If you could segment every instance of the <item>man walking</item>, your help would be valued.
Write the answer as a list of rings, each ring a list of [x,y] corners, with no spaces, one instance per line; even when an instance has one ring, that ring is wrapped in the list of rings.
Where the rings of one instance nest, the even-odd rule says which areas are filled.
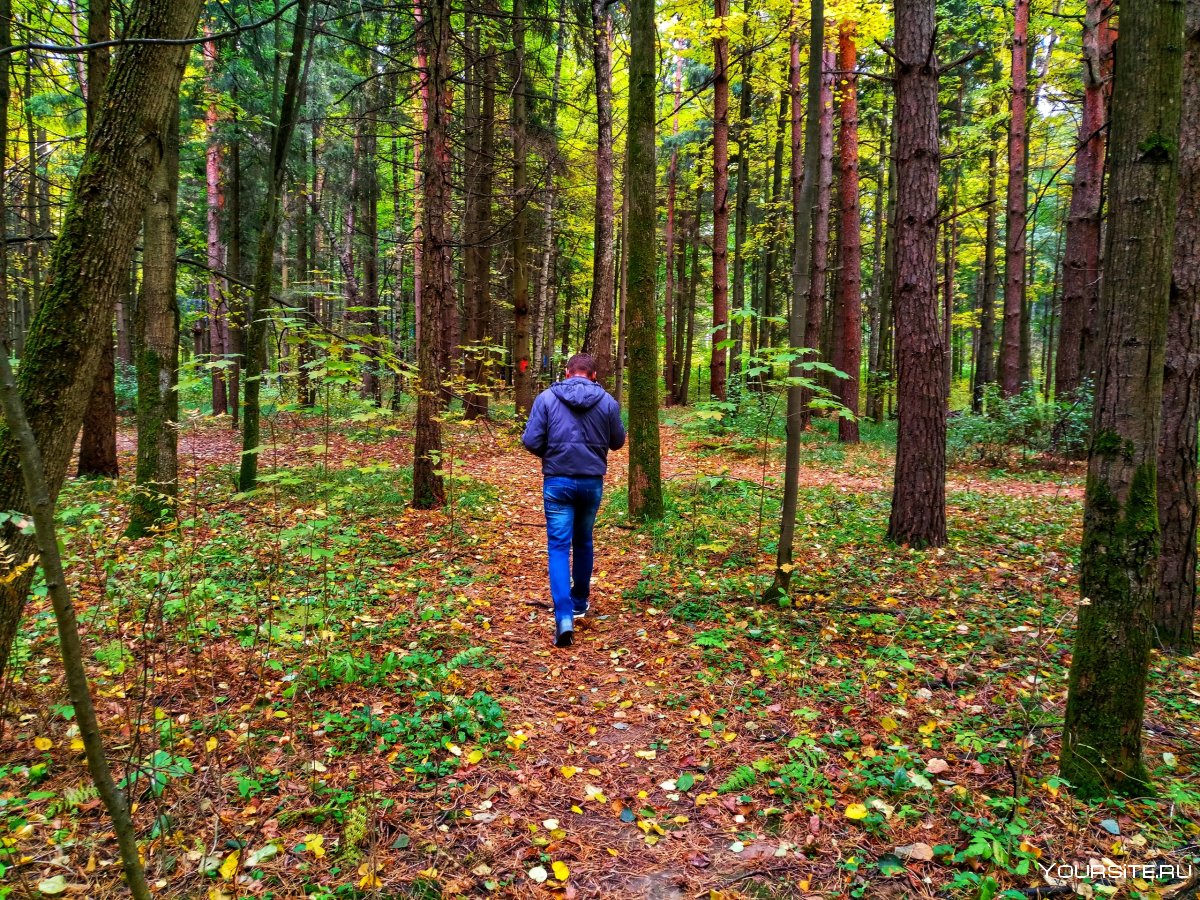
[[[525,448],[542,460],[544,506],[547,531],[549,581],[556,622],[555,641],[557,647],[570,647],[573,641],[574,620],[588,613],[593,559],[593,527],[601,501],[608,450],[619,450],[626,440],[618,403],[596,382],[596,364],[592,356],[581,353],[569,358],[564,379],[538,395],[533,405],[522,439]]]

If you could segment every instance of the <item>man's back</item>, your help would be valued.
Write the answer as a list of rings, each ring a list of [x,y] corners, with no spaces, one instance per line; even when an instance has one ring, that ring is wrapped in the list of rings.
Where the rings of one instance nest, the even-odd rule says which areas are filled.
[[[536,398],[522,439],[527,450],[542,458],[542,473],[547,476],[602,476],[607,472],[607,451],[620,449],[626,440],[618,403],[597,383],[585,376],[575,375],[555,384]]]

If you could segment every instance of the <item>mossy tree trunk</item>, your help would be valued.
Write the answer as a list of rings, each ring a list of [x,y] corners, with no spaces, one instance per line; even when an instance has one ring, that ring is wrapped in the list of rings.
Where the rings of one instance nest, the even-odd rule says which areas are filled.
[[[658,324],[656,304],[657,242],[655,116],[656,85],[654,0],[631,0],[630,11],[629,134],[626,182],[628,237],[626,244],[627,321],[629,352],[629,508],[631,516],[643,519],[660,519],[663,514],[658,417]]]
[[[180,314],[176,299],[177,205],[179,177],[179,118],[177,110],[166,134],[163,158],[155,174],[145,215],[142,292],[134,311],[133,339],[138,379],[136,490],[128,533],[135,536],[173,517],[178,486],[177,443],[178,409],[177,378],[179,359]]]
[[[99,365],[102,345],[110,334],[118,292],[126,289],[127,269],[142,222],[150,184],[163,155],[164,135],[175,107],[187,48],[139,43],[124,47],[112,70],[105,106],[82,162],[51,258],[50,278],[30,330],[19,374],[20,397],[39,444],[51,498],[58,496]],[[126,33],[132,37],[184,39],[194,33],[202,0],[138,0],[131,9]],[[4,670],[29,587],[31,571],[27,566],[21,575],[0,582],[0,673]],[[27,508],[14,441],[6,429],[0,432],[0,509]],[[35,549],[31,538],[6,528],[1,535],[22,567]]]
[[[729,295],[728,249],[729,211],[728,143],[729,139],[729,45],[728,32],[729,0],[714,0],[714,15],[720,22],[714,44],[713,101],[713,216],[712,261],[712,328],[709,397],[722,401],[726,400],[727,386]]]
[[[944,338],[937,295],[937,236],[939,147],[938,138],[938,65],[935,52],[935,0],[898,0],[896,7],[896,118],[895,139],[897,174],[895,290],[898,426],[894,485],[888,536],[891,541],[916,547],[942,546],[946,541],[945,483],[946,426],[946,368],[944,364]]]
[[[1159,447],[1159,519],[1161,531],[1161,553],[1154,619],[1158,645],[1175,652],[1190,653],[1195,649],[1195,630],[1198,498],[1197,493],[1197,422],[1200,418],[1200,0],[1189,0],[1187,10],[1182,113],[1179,148],[1179,192],[1163,386],[1162,432]]]
[[[1176,205],[1184,10],[1179,0],[1148,0],[1122,6],[1110,133],[1110,197],[1101,301],[1101,346],[1085,502],[1081,568],[1081,606],[1071,666],[1060,762],[1061,774],[1086,798],[1109,792],[1138,796],[1148,791],[1148,773],[1142,759],[1142,727],[1159,559],[1157,484],[1162,385]]]

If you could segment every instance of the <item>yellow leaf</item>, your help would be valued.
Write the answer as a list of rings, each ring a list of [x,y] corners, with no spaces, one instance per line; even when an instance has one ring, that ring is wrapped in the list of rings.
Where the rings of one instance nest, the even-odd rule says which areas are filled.
[[[219,868],[219,872],[223,879],[227,880],[231,880],[238,869],[239,853],[235,851],[228,855]]]
[[[205,747],[206,751],[211,752],[217,748],[218,744],[217,738],[213,737],[209,737],[205,743]]]
[[[860,820],[865,819],[868,814],[867,808],[862,803],[853,803],[848,806],[845,811],[845,816],[850,819],[855,820]]]
[[[438,878],[439,872],[434,866],[420,872],[418,874],[422,877],[430,879],[434,879]]]
[[[478,763],[483,760],[484,755],[482,751],[478,749],[474,749],[468,753],[467,758],[468,763],[473,765]]]
[[[575,766],[566,765],[560,768],[560,771],[563,778],[570,779],[580,771]]]
[[[308,834],[303,840],[306,851],[311,853],[318,858],[324,856],[326,851],[323,846],[323,836],[319,834]]]
[[[656,759],[657,754],[656,750],[637,750],[634,755],[639,758],[647,760],[652,760]]]
[[[44,737],[37,737],[34,741],[35,748],[41,751],[49,751],[53,746],[53,741]]]
[[[569,876],[569,869],[567,865],[559,860],[552,863],[552,870],[555,878],[561,882],[565,882]]]
[[[737,736],[736,732],[731,731],[727,731],[723,734],[723,738],[726,743],[729,743],[735,740]]]
[[[930,735],[937,729],[937,723],[935,720],[931,720],[918,728],[918,730],[923,734]]]
[[[368,862],[359,866],[358,870],[359,874],[363,876],[358,883],[358,888],[366,890],[373,890],[381,887],[382,883],[377,874],[377,869],[374,863]]]
[[[528,736],[522,733],[518,732],[510,735],[506,738],[506,743],[509,748],[515,752],[520,750],[525,742],[528,740]]]
[[[74,751],[83,751],[85,748],[84,743],[81,738],[76,737],[71,740],[70,748]]]
[[[885,732],[890,732],[894,731],[899,727],[899,723],[892,717],[885,716],[881,719],[880,723]]]

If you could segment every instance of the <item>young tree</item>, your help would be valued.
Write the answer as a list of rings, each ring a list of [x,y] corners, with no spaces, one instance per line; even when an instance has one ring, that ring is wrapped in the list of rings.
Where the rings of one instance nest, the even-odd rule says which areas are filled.
[[[838,66],[841,90],[839,144],[840,155],[839,194],[840,213],[838,290],[842,317],[841,342],[837,366],[849,376],[838,384],[841,402],[854,416],[858,416],[861,360],[861,254],[858,141],[857,52],[855,42],[855,23],[844,22],[840,25]],[[839,417],[839,440],[844,443],[859,443],[858,418]]]
[[[186,46],[143,43],[125,46],[112,68],[105,106],[83,160],[51,257],[48,285],[31,326],[19,374],[21,400],[38,443],[52,500],[60,489],[99,364],[102,344],[110,333],[117,293],[124,288],[152,179],[163,155],[161,139],[177,102]],[[136,0],[130,11],[126,35],[135,38],[187,39],[195,30],[202,0]],[[4,671],[29,587],[31,572],[0,583],[0,672]],[[27,505],[14,441],[10,432],[0,430],[0,509],[22,509]],[[30,538],[7,525],[2,536],[16,559],[27,559],[35,546]]]
[[[729,140],[729,43],[728,32],[729,0],[713,0],[717,31],[714,42],[715,66],[713,75],[714,97],[713,142],[713,254],[712,297],[713,332],[710,365],[710,396],[721,401],[726,400],[727,384],[729,297],[728,254],[729,204],[728,144]]]
[[[1147,0],[1122,6],[1110,133],[1110,193],[1101,302],[1101,352],[1088,461],[1080,587],[1086,602],[1080,603],[1060,757],[1060,771],[1083,797],[1110,793],[1141,795],[1150,777],[1141,757],[1143,717],[1159,559],[1157,477],[1165,345],[1177,195],[1184,5],[1173,0]]]
[[[627,322],[630,364],[629,409],[630,442],[628,480],[630,515],[642,519],[659,519],[663,515],[658,418],[658,336],[656,303],[657,241],[655,115],[656,97],[654,0],[630,0],[629,122],[627,181],[628,210],[627,275]]]
[[[256,486],[260,446],[261,382],[267,368],[267,317],[271,302],[275,268],[274,261],[277,239],[282,223],[282,196],[285,182],[287,158],[301,102],[301,73],[311,0],[299,0],[295,9],[291,48],[277,123],[272,131],[268,192],[259,237],[255,274],[248,312],[248,327],[246,331],[243,427],[243,445],[239,475],[239,490],[248,492]]]
[[[613,347],[613,326],[615,291],[614,235],[615,231],[612,75],[612,53],[608,7],[606,0],[591,0],[592,57],[597,111],[596,182],[594,220],[592,292],[583,347],[596,359],[598,379],[607,382],[614,372]]]
[[[827,47],[821,49],[822,73],[819,96],[819,159],[812,229],[813,246],[810,264],[810,287],[808,296],[804,346],[814,349],[821,349],[826,316],[833,172],[833,91],[835,62]],[[808,429],[811,415],[811,393],[806,393],[802,407],[802,427]]]
[[[935,0],[897,0],[895,15],[895,77],[897,194],[895,288],[898,426],[894,485],[888,536],[891,541],[916,547],[942,546],[946,541],[945,486],[946,444],[946,394],[943,335],[937,300],[937,222],[939,150],[938,137],[938,64],[935,52]]]
[[[1168,317],[1163,390],[1162,429],[1158,451],[1159,519],[1161,530],[1161,552],[1154,617],[1155,635],[1160,646],[1179,653],[1192,653],[1195,648],[1195,630],[1198,498],[1197,493],[1197,422],[1200,418],[1200,1],[1188,0],[1183,73],[1182,118],[1179,143],[1179,184],[1172,281]]]
[[[805,404],[803,357],[807,316],[806,306],[810,302],[813,206],[816,196],[816,175],[820,162],[819,132],[821,111],[817,103],[809,102],[804,123],[802,155],[800,151],[801,99],[799,16],[800,0],[793,0],[789,80],[792,107],[791,124],[792,163],[791,174],[794,237],[792,267],[792,302],[788,321],[790,354],[786,428],[785,471],[780,530],[774,578],[763,599],[770,600],[786,596],[794,567],[793,560],[795,528],[798,506],[801,437]],[[824,45],[824,0],[811,0],[809,62],[807,77],[807,97],[818,97],[822,79],[822,49]]]
[[[1027,50],[1030,0],[1014,0],[1014,21],[1012,41],[1010,116],[1008,134],[1008,175],[1006,220],[1005,281],[1000,368],[1001,393],[1006,397],[1016,395],[1022,388],[1021,356],[1022,325],[1026,288],[1026,244],[1028,128],[1027,117],[1028,93],[1028,67]]]

